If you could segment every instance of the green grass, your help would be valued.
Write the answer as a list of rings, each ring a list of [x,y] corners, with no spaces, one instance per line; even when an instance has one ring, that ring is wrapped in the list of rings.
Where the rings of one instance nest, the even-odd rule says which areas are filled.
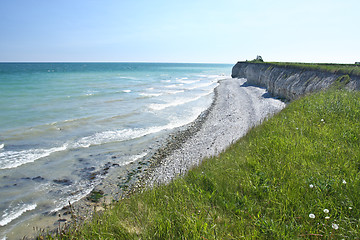
[[[317,63],[303,63],[277,62],[265,62],[268,64],[275,65],[273,66],[289,67],[293,67],[302,69],[307,70],[312,70],[321,71],[340,74],[355,75],[360,76],[360,65],[358,64],[337,64],[323,63],[325,64]],[[262,63],[260,62],[254,61],[256,62],[254,63]]]
[[[217,157],[208,159],[200,166],[191,170],[185,177],[175,180],[169,185],[157,187],[146,192],[137,194],[116,204],[81,227],[70,229],[66,234],[53,237],[65,239],[360,239],[360,233],[360,93],[333,89],[308,96],[290,103],[283,111],[261,125],[253,129],[243,138]],[[314,214],[316,218],[310,218],[309,214]],[[327,208],[330,213],[324,213]]]

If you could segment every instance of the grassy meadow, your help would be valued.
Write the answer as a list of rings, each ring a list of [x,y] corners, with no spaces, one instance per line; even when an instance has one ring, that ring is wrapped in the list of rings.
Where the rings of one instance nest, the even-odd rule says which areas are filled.
[[[253,129],[249,133],[218,156],[206,160],[199,166],[193,169],[184,177],[174,180],[171,184],[138,193],[109,207],[102,213],[95,216],[92,221],[80,226],[74,226],[67,231],[49,238],[66,239],[360,239],[360,231],[360,93],[333,89],[304,97],[291,103],[281,112]]]

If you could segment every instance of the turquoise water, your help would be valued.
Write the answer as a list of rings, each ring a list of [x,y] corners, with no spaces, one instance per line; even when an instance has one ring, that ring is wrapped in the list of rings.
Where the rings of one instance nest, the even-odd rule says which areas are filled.
[[[176,128],[191,122],[212,103],[213,90],[217,85],[217,81],[230,76],[232,65],[218,64],[124,63],[0,63],[0,220],[0,230],[6,232],[21,222],[37,214],[54,211],[64,206],[70,201],[75,201],[91,191],[93,187],[101,182],[101,175],[89,180],[89,174],[100,170],[106,163],[111,162],[123,166],[144,157],[151,152],[149,146],[159,137],[167,134]]]

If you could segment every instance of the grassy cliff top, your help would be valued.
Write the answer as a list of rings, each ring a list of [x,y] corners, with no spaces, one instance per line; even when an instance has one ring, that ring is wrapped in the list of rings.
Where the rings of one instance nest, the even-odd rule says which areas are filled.
[[[246,63],[250,63],[265,64],[282,67],[289,68],[297,68],[307,70],[313,70],[322,71],[339,74],[343,74],[360,76],[360,64],[346,64],[324,63],[312,63],[290,62],[266,62],[255,60],[251,60],[253,61],[246,61]]]

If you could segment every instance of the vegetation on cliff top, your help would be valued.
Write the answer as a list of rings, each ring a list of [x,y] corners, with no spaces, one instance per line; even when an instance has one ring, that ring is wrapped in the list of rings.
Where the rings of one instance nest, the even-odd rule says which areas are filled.
[[[360,93],[334,89],[314,94],[292,102],[283,111],[252,130],[243,138],[217,157],[205,160],[200,166],[193,169],[184,177],[174,180],[171,184],[136,194],[115,204],[109,209],[98,215],[90,222],[80,227],[73,227],[63,234],[59,234],[56,238],[67,239],[244,239],[354,239],[360,237],[360,135]]]
[[[258,63],[265,64],[282,67],[289,68],[296,68],[304,70],[310,70],[323,71],[338,74],[343,74],[360,76],[360,64],[344,64],[322,63],[308,63],[286,62],[269,62],[259,61],[257,58],[251,61],[247,61],[245,62],[252,63]]]

